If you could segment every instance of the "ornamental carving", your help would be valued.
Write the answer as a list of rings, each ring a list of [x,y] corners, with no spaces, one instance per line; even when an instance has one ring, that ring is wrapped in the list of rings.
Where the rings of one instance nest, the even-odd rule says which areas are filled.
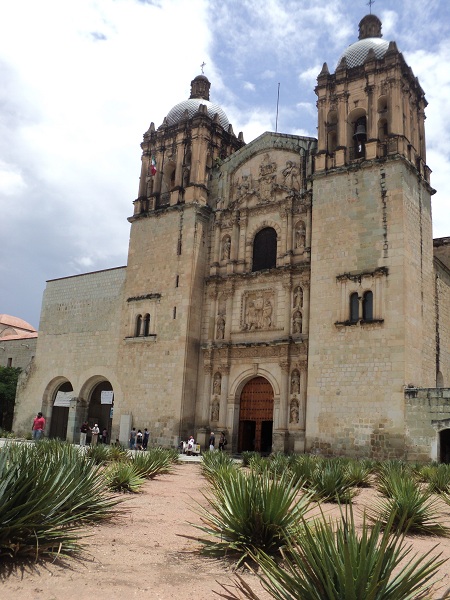
[[[300,375],[299,371],[296,369],[292,371],[291,378],[291,394],[298,394],[300,391]]]
[[[245,331],[268,330],[274,327],[274,294],[272,290],[267,291],[249,292],[244,297],[244,302],[242,324],[241,329]]]
[[[221,375],[219,372],[215,372],[217,373],[214,376],[213,389],[213,393],[219,395],[220,395],[221,391]]]
[[[218,421],[219,419],[220,405],[218,400],[216,398],[213,402],[211,409],[211,421]]]
[[[291,400],[290,407],[290,413],[289,422],[294,424],[298,424],[299,422],[299,404],[298,400],[295,398]]]

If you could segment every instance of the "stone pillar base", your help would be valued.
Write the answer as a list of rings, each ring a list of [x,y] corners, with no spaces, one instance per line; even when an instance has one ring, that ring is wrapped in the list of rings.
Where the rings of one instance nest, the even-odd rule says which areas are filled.
[[[276,430],[273,432],[272,445],[272,453],[278,452],[282,452],[283,453],[287,451],[288,445],[288,431],[284,430]]]

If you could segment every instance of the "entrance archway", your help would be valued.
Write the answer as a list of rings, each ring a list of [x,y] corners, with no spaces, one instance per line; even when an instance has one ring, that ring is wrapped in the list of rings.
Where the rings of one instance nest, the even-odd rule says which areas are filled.
[[[105,380],[96,384],[91,393],[89,398],[88,419],[89,426],[92,427],[97,423],[101,433],[105,427],[107,431],[107,439],[109,443],[110,441],[111,427],[112,423],[113,399],[111,403],[102,402],[102,392],[114,392],[110,381]],[[105,401],[105,394],[103,394],[103,398]]]
[[[58,438],[62,440],[66,440],[69,411],[69,400],[70,396],[67,392],[73,392],[73,388],[70,382],[66,381],[57,388],[54,393],[49,434],[49,438]]]
[[[272,444],[274,393],[271,385],[264,377],[255,377],[248,382],[242,390],[240,398],[239,429],[238,452],[247,451],[256,451],[264,453],[271,453]]]
[[[439,435],[440,457],[440,463],[450,464],[450,429],[445,429],[440,431]]]

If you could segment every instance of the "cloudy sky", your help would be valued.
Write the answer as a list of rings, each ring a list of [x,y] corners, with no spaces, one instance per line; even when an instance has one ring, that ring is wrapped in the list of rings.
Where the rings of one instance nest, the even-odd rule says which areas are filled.
[[[19,316],[38,328],[42,295],[46,280],[126,264],[129,230],[128,217],[137,194],[140,165],[140,142],[151,121],[158,127],[172,106],[189,96],[191,79],[200,73],[200,64],[205,61],[205,73],[212,83],[210,99],[223,107],[236,133],[243,131],[247,143],[265,131],[274,131],[278,83],[281,87],[278,132],[316,136],[315,80],[325,60],[333,72],[342,51],[357,38],[359,21],[369,10],[366,0],[106,0],[0,0],[0,221],[0,313]],[[433,199],[434,237],[450,236],[450,4],[447,0],[376,0],[371,10],[382,19],[384,39],[395,40],[427,94],[427,162],[432,171],[432,186],[438,190]]]

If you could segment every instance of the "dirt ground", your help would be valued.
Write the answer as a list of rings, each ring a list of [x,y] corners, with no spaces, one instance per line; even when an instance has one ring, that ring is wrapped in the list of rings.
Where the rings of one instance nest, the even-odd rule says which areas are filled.
[[[141,494],[126,496],[125,513],[114,522],[90,528],[85,552],[80,560],[70,560],[65,565],[48,563],[23,570],[17,569],[0,579],[0,597],[5,600],[19,597],[28,600],[90,600],[94,599],[127,600],[131,598],[178,599],[188,597],[197,600],[209,600],[218,596],[213,593],[221,590],[220,583],[230,584],[233,579],[233,573],[228,562],[198,556],[199,543],[181,536],[200,533],[187,522],[199,522],[199,517],[191,510],[196,501],[206,503],[201,492],[207,487],[198,463],[181,463],[175,467],[174,472],[146,483]],[[442,552],[444,558],[450,559],[450,539],[410,536],[408,540],[418,554],[423,554],[437,544],[435,554]],[[434,599],[445,598],[444,591],[450,587],[450,560],[441,569],[440,590],[433,595]],[[269,600],[269,595],[262,589],[255,575],[247,573],[243,576],[262,600]],[[355,506],[360,508],[371,503],[374,496],[373,490],[364,490],[354,500]],[[450,507],[443,505],[443,518],[449,525]],[[334,512],[337,508],[328,504],[325,509]]]

